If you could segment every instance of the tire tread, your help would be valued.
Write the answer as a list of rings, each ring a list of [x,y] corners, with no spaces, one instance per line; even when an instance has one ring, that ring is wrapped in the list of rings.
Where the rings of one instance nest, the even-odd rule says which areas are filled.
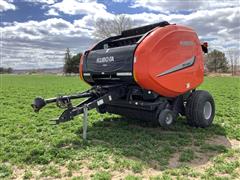
[[[200,127],[204,127],[202,128],[209,126],[212,122],[215,112],[215,108],[214,101],[212,97],[209,93],[209,92],[202,90],[196,90],[198,91],[194,91],[187,101],[186,112],[187,121],[190,126]],[[199,115],[199,110],[202,105],[200,102],[205,99],[209,99],[209,101],[211,101],[212,106],[213,110],[211,120],[209,123],[205,120],[203,120],[201,115]]]

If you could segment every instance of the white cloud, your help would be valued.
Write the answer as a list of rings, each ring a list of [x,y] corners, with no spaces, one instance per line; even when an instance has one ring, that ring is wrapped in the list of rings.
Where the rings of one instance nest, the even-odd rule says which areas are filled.
[[[0,0],[0,12],[6,11],[9,10],[16,10],[16,6],[13,4],[5,0]]]
[[[29,46],[23,43],[18,43],[18,47],[13,43],[6,43],[8,44],[4,44],[4,48],[2,50],[4,53],[2,57],[2,63],[7,67],[13,67],[16,69],[32,68],[53,67],[61,67],[63,63],[64,51],[59,51],[55,49],[37,48]]]
[[[45,13],[45,15],[50,16],[59,16],[59,13],[54,9],[49,9],[51,10],[47,10],[49,11]]]
[[[185,1],[179,0],[170,1],[166,0],[143,0],[145,1],[139,0],[133,0],[132,3],[131,7],[133,8],[137,8],[140,7],[145,8],[149,10],[164,13],[176,12],[185,11],[194,11],[208,9],[208,10],[221,8],[225,8],[230,7],[239,6],[239,0],[221,0],[223,1],[215,0],[204,1],[196,0],[198,1],[188,0],[183,0]]]
[[[151,13],[127,14],[126,15],[135,21],[135,25],[141,25],[158,22],[165,20],[173,23],[185,25],[191,27],[196,31],[200,38],[204,41],[208,41],[210,49],[214,49],[215,48],[224,51],[228,50],[225,48],[238,48],[240,52],[240,18],[239,7],[235,7],[231,8],[224,8],[212,10],[211,11],[207,10],[199,10],[190,14],[185,15],[183,14],[171,14],[167,15]]]
[[[115,16],[111,13],[107,11],[107,7],[103,4],[99,3],[95,0],[64,0],[62,1],[49,6],[50,10],[48,11],[48,15],[58,13],[60,12],[65,14],[72,15],[84,15],[83,18],[74,20],[74,24],[76,28],[84,28],[89,30],[89,32],[93,30],[95,21],[99,18],[110,19],[114,17]]]
[[[66,14],[73,15],[80,15],[78,14],[87,15],[92,15],[97,14],[100,16],[107,16],[110,14],[106,11],[106,7],[104,4],[89,0],[64,0],[61,2],[59,2],[52,5],[49,7],[61,12],[62,12]]]
[[[73,54],[74,53],[82,52],[90,46],[94,42],[91,38],[91,34],[89,30],[78,26],[74,24],[60,18],[53,18],[43,21],[30,21],[22,23],[16,22],[4,27],[0,27],[0,31],[2,32],[2,65],[6,66],[10,66],[17,69],[22,68],[31,68],[42,67],[46,68],[52,66],[58,67],[63,65],[63,61],[65,49],[69,47]]]
[[[55,4],[53,3],[57,2],[57,0],[21,0],[23,1],[37,4],[39,3],[44,4]],[[14,0],[16,1],[18,0]]]
[[[113,2],[118,3],[125,3],[129,1],[127,0],[112,0]]]

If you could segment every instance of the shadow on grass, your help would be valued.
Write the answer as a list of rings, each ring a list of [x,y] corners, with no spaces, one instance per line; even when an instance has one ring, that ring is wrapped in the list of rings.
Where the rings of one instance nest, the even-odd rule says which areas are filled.
[[[211,127],[204,129],[191,127],[186,124],[185,119],[180,118],[174,126],[170,130],[165,130],[159,127],[146,127],[145,124],[128,120],[124,118],[105,118],[104,120],[95,122],[88,130],[88,139],[87,148],[94,148],[107,150],[108,154],[112,154],[120,158],[123,157],[142,162],[147,166],[156,169],[162,169],[178,167],[183,165],[196,166],[202,165],[208,162],[210,158],[226,151],[231,145],[227,138],[226,138],[224,129],[215,123]],[[81,136],[82,134],[82,129],[79,129],[76,133]],[[79,146],[80,149],[87,147]]]

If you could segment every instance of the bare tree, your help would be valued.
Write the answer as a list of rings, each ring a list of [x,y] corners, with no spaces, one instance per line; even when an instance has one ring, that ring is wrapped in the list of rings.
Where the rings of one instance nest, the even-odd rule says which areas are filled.
[[[133,23],[131,19],[125,15],[117,15],[112,19],[106,19],[100,18],[96,20],[95,25],[95,30],[93,34],[96,38],[97,39],[102,39],[115,35],[120,35],[123,30],[130,29],[133,25]]]
[[[227,51],[228,55],[228,56],[230,63],[232,76],[236,75],[238,68],[237,70],[239,63],[239,61],[238,63],[240,57],[239,50],[235,49],[230,49]]]

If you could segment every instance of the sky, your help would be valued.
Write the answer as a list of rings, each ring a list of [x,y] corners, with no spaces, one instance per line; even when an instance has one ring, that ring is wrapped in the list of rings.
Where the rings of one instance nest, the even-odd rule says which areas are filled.
[[[64,55],[66,48],[69,48],[72,55],[86,50],[94,44],[95,40],[93,35],[94,27],[94,23],[98,18],[111,19],[118,14],[123,14],[132,19],[135,26],[139,26],[162,21],[184,25],[192,27],[197,33],[201,41],[208,41],[210,49],[217,49],[226,52],[230,50],[240,51],[240,0],[111,0],[16,0],[0,0],[0,8],[1,20],[0,24],[1,40],[1,62],[0,67],[11,67],[15,69],[25,69],[48,68],[62,67],[64,62]]]

